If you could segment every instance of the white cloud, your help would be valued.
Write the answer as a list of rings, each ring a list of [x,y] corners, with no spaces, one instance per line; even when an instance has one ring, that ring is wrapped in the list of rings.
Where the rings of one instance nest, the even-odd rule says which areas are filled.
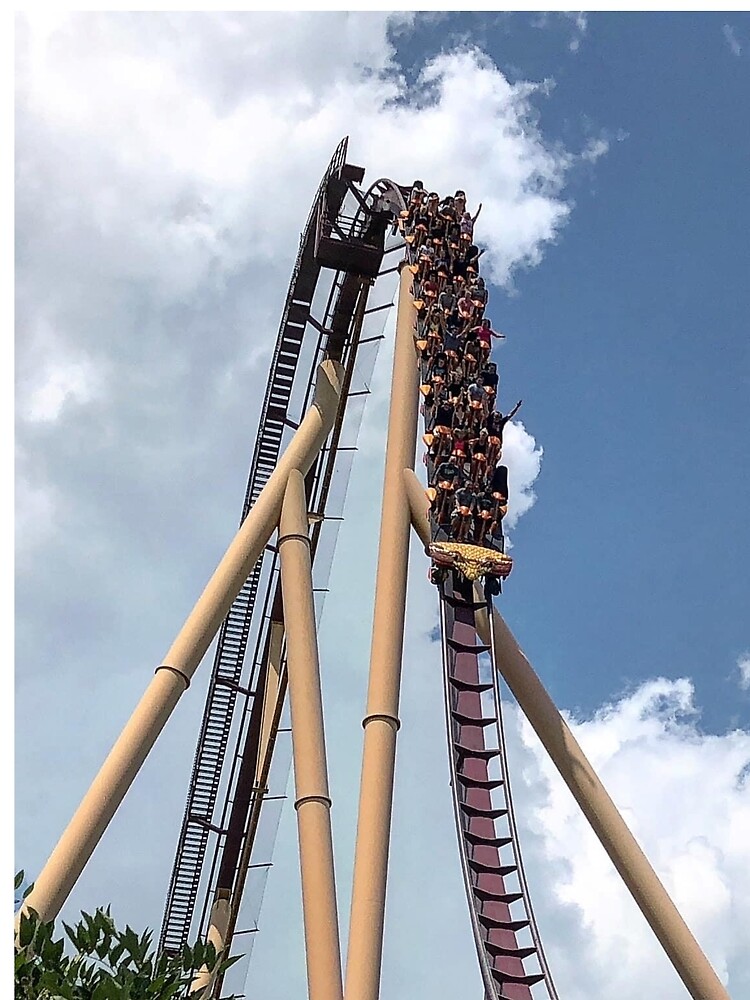
[[[376,12],[301,15],[85,13],[50,23],[20,19],[18,70],[18,327],[21,547],[45,524],[46,563],[19,563],[18,842],[30,873],[40,866],[215,561],[236,519],[265,371],[301,227],[320,175],[337,140],[351,133],[350,158],[367,166],[369,181],[386,174],[406,183],[418,176],[440,191],[463,187],[484,206],[477,231],[488,244],[487,273],[507,287],[521,268],[536,265],[568,219],[565,178],[574,163],[604,154],[594,139],[578,157],[544,140],[535,109],[548,90],[544,83],[510,83],[486,55],[469,46],[425,60],[414,84],[406,82],[387,37],[394,18]],[[205,664],[81,880],[69,909],[112,899],[117,915],[140,926],[158,924],[208,671]],[[360,732],[356,719],[368,650],[368,614],[376,541],[376,527],[363,538],[359,525],[377,525],[389,353],[384,345],[366,412],[331,595],[349,631],[329,626],[325,658],[330,670],[331,760],[339,760],[339,816],[347,820],[342,867],[352,838]],[[509,528],[533,505],[543,449],[518,421],[505,429],[505,457],[511,473]],[[549,845],[544,823],[556,827],[557,793],[541,783],[550,804],[538,810],[541,895],[549,912],[567,914],[568,863]],[[427,783],[404,763],[405,787],[419,796],[446,791],[441,738],[412,725],[403,739],[429,771]],[[458,887],[448,800],[434,808],[446,821],[424,841],[415,828],[401,833],[414,867],[426,854],[445,856],[445,877]],[[427,697],[438,700],[434,663],[415,642],[409,649],[404,685],[412,691],[411,718],[422,718]],[[418,632],[432,621],[435,594],[422,583],[409,607]],[[600,738],[617,761],[625,707],[614,706]],[[440,904],[440,874],[430,902],[444,907],[446,940],[464,917],[462,900]],[[400,950],[405,940],[392,942],[390,968],[425,977]],[[457,982],[477,975],[468,934]],[[546,773],[530,748],[521,749],[529,782]],[[32,730],[38,706],[60,724]],[[149,831],[149,857],[126,847]],[[286,916],[297,885],[275,898]],[[648,707],[653,740],[665,725]],[[629,723],[647,737],[643,711]],[[495,298],[489,310],[498,328],[503,322]],[[466,129],[466,107],[483,128]],[[86,728],[87,740],[71,741],[69,733]],[[562,969],[567,960],[561,944],[555,954]]]
[[[574,28],[574,32],[569,44],[569,51],[576,52],[579,50],[581,42],[587,31],[588,25],[587,13],[578,11],[580,12],[567,12],[563,15],[572,20]]]
[[[418,175],[440,190],[463,186],[483,207],[479,231],[487,242],[486,273],[507,286],[518,268],[535,265],[569,215],[562,189],[575,156],[546,144],[536,122],[535,101],[546,93],[544,84],[511,84],[484,54],[468,47],[427,60],[414,86],[404,80],[385,32],[395,22],[385,14],[250,15],[89,14],[19,19],[17,160],[19,432],[23,441],[26,425],[60,419],[74,401],[77,417],[96,404],[98,425],[116,447],[139,423],[156,429],[164,453],[206,447],[216,425],[219,386],[224,406],[237,399],[249,372],[260,380],[302,221],[322,168],[341,134],[351,132],[351,157],[368,165],[370,179],[386,174],[407,182]],[[484,128],[465,130],[465,109],[469,103]],[[49,473],[39,452],[33,457],[39,482]],[[182,422],[180,401],[190,398],[189,416]],[[175,460],[165,457],[160,468],[166,473]],[[330,45],[338,33],[347,44]]]
[[[549,28],[557,25],[564,24],[572,27],[572,33],[568,42],[568,48],[570,52],[575,53],[580,49],[580,45],[588,30],[588,17],[586,12],[563,11],[559,12],[546,12],[542,11],[535,15],[531,21],[532,27],[543,28]]]
[[[537,446],[536,440],[525,428],[523,422],[518,421],[507,424],[503,436],[503,460],[509,471],[509,498],[508,513],[503,523],[504,528],[511,529],[516,525],[520,517],[530,509],[536,501],[536,495],[532,487],[540,473],[543,453],[541,446]]]
[[[82,404],[89,402],[95,394],[95,375],[90,365],[85,362],[64,361],[60,366],[41,365],[40,380],[30,392],[27,405],[20,407],[21,415],[32,422],[54,421],[59,417],[66,403],[73,401]]]
[[[722,33],[727,45],[731,52],[735,57],[739,57],[742,52],[742,46],[738,40],[735,27],[726,23],[722,27]]]
[[[745,947],[745,929],[750,923],[750,791],[744,776],[750,764],[750,733],[737,731],[711,736],[700,731],[692,684],[687,680],[655,679],[583,721],[567,716],[573,731],[683,915],[733,997],[745,995],[750,973]],[[557,918],[568,922],[562,937],[575,932],[587,941],[582,967],[567,956],[552,927],[553,911],[547,916],[553,970],[557,967],[559,992],[576,1000],[601,995],[636,1000],[650,992],[664,1000],[681,998],[685,991],[601,847],[525,720],[518,771],[524,773],[524,784],[534,786],[534,811],[523,820],[531,829],[535,881],[557,904]]]
[[[595,163],[599,158],[607,153],[610,147],[609,142],[605,137],[599,137],[598,138],[590,139],[580,154],[582,159],[588,162]]]
[[[750,690],[750,653],[743,653],[737,660],[737,667],[739,674],[739,684],[742,690],[746,691]]]
[[[690,680],[652,679],[584,719],[578,713],[564,713],[574,734],[732,997],[746,997],[750,980],[745,928],[750,924],[750,744],[750,733],[737,731],[716,735],[702,733]],[[638,1000],[650,994],[662,1000],[683,1000],[686,990],[527,722],[513,704],[505,704],[506,734],[522,850],[540,930],[559,995],[575,1000]],[[439,648],[419,632],[419,623],[436,598],[423,578],[413,577],[410,589],[410,620],[406,643],[383,976],[383,992],[399,996],[415,982],[435,979],[434,995],[445,998],[481,988],[461,884],[449,794],[440,686],[434,682]],[[268,1000],[278,1000],[304,988],[301,915],[298,899],[295,817],[291,810],[284,815],[246,992],[253,993],[263,984]],[[344,755],[330,759],[341,912],[348,913],[351,859],[356,808],[349,793],[358,779],[359,756]],[[326,726],[337,745],[356,736],[356,714],[362,707],[348,680],[346,711],[326,711]]]

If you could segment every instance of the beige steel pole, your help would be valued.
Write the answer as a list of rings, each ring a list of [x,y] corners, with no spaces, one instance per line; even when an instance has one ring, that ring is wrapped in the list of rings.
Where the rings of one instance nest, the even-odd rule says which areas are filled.
[[[402,474],[412,525],[418,536],[427,550],[431,542],[431,535],[429,515],[430,505],[423,486],[412,469],[404,469]]]
[[[206,938],[208,943],[213,944],[217,955],[217,960],[213,971],[209,970],[207,965],[202,966],[196,975],[190,987],[190,994],[195,993],[202,989],[206,992],[202,995],[207,998],[209,994],[209,990],[217,976],[218,967],[226,957],[227,935],[230,919],[230,906],[228,890],[219,889],[211,910]]]
[[[337,362],[325,361],[319,368],[313,403],[275,469],[182,628],[43,869],[20,913],[33,908],[45,922],[57,915],[176,704],[189,682],[241,587],[277,525],[289,471],[297,469],[306,474],[335,422],[344,370]]]
[[[377,1000],[379,992],[397,731],[400,725],[398,717],[407,578],[410,519],[402,472],[414,464],[419,391],[414,342],[416,314],[412,297],[413,273],[403,265],[401,271],[386,454],[367,707],[364,722],[364,744],[345,988],[347,1000]]]
[[[510,689],[572,793],[690,994],[696,1000],[729,1000],[728,994],[617,809],[499,612],[493,608],[494,651],[496,663]],[[483,641],[490,642],[490,635],[481,635]]]
[[[342,1000],[343,992],[330,811],[331,803],[328,783],[323,713],[313,594],[307,508],[303,478],[297,471],[291,471],[282,507],[278,539],[281,567],[281,579],[287,640],[287,679],[290,702],[302,895],[309,1000]]]

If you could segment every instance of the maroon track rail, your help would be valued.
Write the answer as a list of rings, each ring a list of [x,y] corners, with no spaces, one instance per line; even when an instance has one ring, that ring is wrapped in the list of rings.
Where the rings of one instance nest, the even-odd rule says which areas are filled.
[[[465,886],[486,996],[519,1000],[531,1000],[545,993],[532,992],[537,985],[553,1000],[557,998],[537,929],[521,858],[510,788],[496,668],[491,646],[483,643],[477,632],[476,615],[489,605],[477,602],[471,590],[463,581],[458,587],[453,573],[441,587],[440,602],[445,705],[455,817]]]
[[[477,613],[486,612],[492,631],[491,596],[477,604],[477,594],[483,593],[456,571],[450,571],[439,586],[445,712],[451,774],[452,793],[462,870],[486,1000],[558,1000],[536,923],[522,860],[512,799],[502,714],[502,703],[492,641],[486,645],[477,633]],[[432,515],[431,536],[435,541],[449,537]],[[428,450],[425,459],[430,484],[434,479],[435,467]],[[406,254],[407,263],[415,264],[417,254],[411,247]]]

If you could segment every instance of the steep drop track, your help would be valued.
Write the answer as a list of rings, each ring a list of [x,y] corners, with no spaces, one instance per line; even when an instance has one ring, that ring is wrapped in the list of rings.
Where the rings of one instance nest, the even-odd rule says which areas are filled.
[[[479,960],[487,996],[523,1000],[546,995],[531,992],[539,984],[551,1000],[557,1000],[536,925],[522,863],[511,796],[503,730],[499,686],[491,645],[484,645],[477,632],[477,615],[489,610],[487,603],[478,603],[472,589],[450,577],[441,587],[440,598],[444,689],[454,808],[463,873]]]
[[[477,615],[486,614],[491,629],[491,597],[477,601],[482,592],[453,570],[439,587],[444,693],[453,801],[463,875],[486,1000],[536,1000],[543,997],[558,1000],[539,935],[522,862],[510,787],[498,675],[492,643],[484,644],[477,631]],[[449,534],[431,516],[431,538],[445,541]],[[428,449],[425,459],[429,483],[434,481],[435,467]],[[412,250],[406,257],[413,262],[416,256]]]

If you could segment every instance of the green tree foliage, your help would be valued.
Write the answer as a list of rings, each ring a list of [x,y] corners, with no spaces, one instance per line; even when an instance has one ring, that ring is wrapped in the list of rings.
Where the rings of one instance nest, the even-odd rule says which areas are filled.
[[[97,909],[94,915],[81,913],[82,919],[73,927],[63,922],[66,938],[54,939],[54,921],[42,923],[34,912],[21,916],[16,943],[15,966],[15,1000],[181,1000],[190,996],[192,1000],[198,1000],[205,995],[205,990],[190,994],[189,989],[197,971],[204,966],[223,972],[240,957],[219,961],[213,946],[199,941],[176,956],[156,955],[152,948],[152,933],[147,930],[140,936],[129,927],[118,931],[108,909]],[[23,872],[18,872],[14,889],[19,889],[23,881]]]

